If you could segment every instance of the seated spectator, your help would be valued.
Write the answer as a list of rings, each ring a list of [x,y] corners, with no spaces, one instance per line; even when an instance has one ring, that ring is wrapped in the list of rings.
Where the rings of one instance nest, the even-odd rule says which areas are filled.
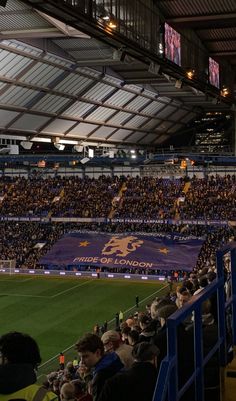
[[[101,339],[104,345],[105,352],[107,353],[112,352],[116,352],[123,364],[125,368],[129,368],[133,363],[132,351],[132,347],[131,346],[124,343],[122,343],[120,335],[117,331],[110,330],[108,331],[102,335]]]
[[[154,345],[144,342],[134,346],[132,354],[134,358],[134,363],[131,368],[117,374],[107,381],[99,397],[99,401],[151,401],[152,399],[157,377],[157,360],[159,353],[158,348]]]
[[[88,333],[81,339],[76,343],[76,350],[77,350],[82,363],[89,368],[94,368],[93,372],[93,376],[91,386],[91,390],[93,398],[93,401],[97,401],[104,385],[107,379],[113,376],[123,368],[123,364],[118,356],[115,352],[110,352],[105,355],[103,343],[100,338],[96,335]]]
[[[152,320],[149,316],[145,315],[141,315],[139,319],[139,323],[142,330],[140,334],[139,339],[140,342],[145,341],[149,342],[156,332],[156,322]]]
[[[45,388],[36,384],[37,378],[35,372],[41,361],[40,352],[36,341],[31,337],[29,335],[18,332],[10,332],[0,337],[0,401],[8,401],[12,399],[20,399],[28,401],[33,401],[37,394],[41,394],[41,401],[53,401],[58,400],[57,395],[49,391]]]
[[[128,344],[132,346],[134,346],[138,343],[140,342],[139,337],[139,331],[135,330],[131,330],[128,334]]]

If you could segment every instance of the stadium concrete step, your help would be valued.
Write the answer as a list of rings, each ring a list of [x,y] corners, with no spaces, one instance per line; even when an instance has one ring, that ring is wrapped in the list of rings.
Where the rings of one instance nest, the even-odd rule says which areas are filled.
[[[234,351],[234,358],[230,364],[224,369],[223,385],[222,392],[222,401],[236,401],[236,355]]]

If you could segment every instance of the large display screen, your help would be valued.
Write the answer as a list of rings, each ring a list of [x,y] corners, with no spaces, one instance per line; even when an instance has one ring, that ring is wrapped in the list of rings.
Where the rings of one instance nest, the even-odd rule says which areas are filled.
[[[218,63],[213,59],[210,56],[209,59],[209,83],[214,86],[218,88],[220,88],[220,84],[219,69],[219,63]]]
[[[165,22],[165,57],[176,64],[180,66],[181,66],[181,35],[176,31],[169,25]]]

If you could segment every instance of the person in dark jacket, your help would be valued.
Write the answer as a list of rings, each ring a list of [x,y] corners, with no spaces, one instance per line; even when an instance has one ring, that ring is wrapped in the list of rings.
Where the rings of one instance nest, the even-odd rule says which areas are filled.
[[[36,384],[36,376],[35,371],[37,368],[41,361],[40,352],[36,341],[31,337],[29,335],[18,332],[10,332],[0,337],[0,401],[18,400],[33,401],[36,396],[42,401],[54,401],[58,400],[57,395]]]
[[[82,363],[89,368],[93,368],[93,376],[91,386],[93,401],[97,401],[100,394],[105,383],[107,379],[111,377],[120,371],[124,366],[121,361],[119,357],[115,352],[111,352],[106,354],[104,352],[104,346],[102,340],[97,335],[88,333],[81,339],[76,343],[76,348]]]
[[[134,346],[133,351],[133,356],[135,361],[131,368],[120,372],[111,378],[106,382],[98,400],[99,401],[151,401],[153,397],[158,372],[156,367],[159,351],[157,347],[147,342],[143,342]]]

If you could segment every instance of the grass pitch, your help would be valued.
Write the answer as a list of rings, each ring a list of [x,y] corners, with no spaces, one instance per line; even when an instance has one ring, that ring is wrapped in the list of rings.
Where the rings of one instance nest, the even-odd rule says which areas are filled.
[[[116,312],[122,311],[127,313],[134,309],[136,294],[140,300],[140,309],[144,308],[146,303],[162,293],[163,283],[155,282],[137,282],[116,280],[112,281],[97,279],[91,279],[51,277],[7,276],[1,275],[0,280],[0,306],[1,334],[14,330],[24,332],[33,336],[39,344],[43,361],[46,370],[50,371],[50,361],[55,362],[54,357],[60,352],[71,348],[78,338],[87,332],[91,332],[96,322],[100,325],[106,320],[113,321]],[[108,327],[112,328],[112,321]],[[73,347],[71,352],[74,357]]]

